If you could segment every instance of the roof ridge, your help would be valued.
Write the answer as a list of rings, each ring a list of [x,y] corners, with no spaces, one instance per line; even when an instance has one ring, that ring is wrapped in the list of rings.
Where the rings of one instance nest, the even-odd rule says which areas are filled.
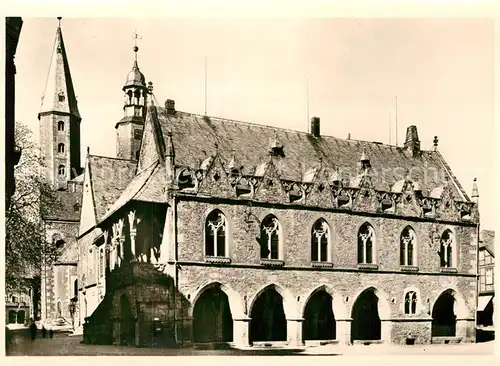
[[[230,122],[238,124],[259,127],[267,129],[276,130],[280,130],[286,132],[291,132],[296,133],[307,136],[311,136],[312,135],[308,132],[281,127],[269,125],[261,124],[255,122],[251,122],[238,120],[215,116],[207,116],[195,113],[180,111],[175,112],[190,116],[194,116],[204,118],[212,118],[217,119],[221,121]],[[322,135],[319,137],[325,138],[329,138],[340,141],[344,142],[353,143],[360,143],[371,144],[388,148],[393,148],[399,150],[404,150],[404,147],[377,141],[373,141],[349,138],[349,139],[334,136],[330,135]],[[433,153],[433,150],[426,150],[420,149],[421,152]],[[156,107],[162,110],[166,110],[162,107]]]
[[[125,161],[130,162],[135,162],[135,160],[122,158],[114,157],[104,156],[102,155],[88,154],[89,158],[91,157],[95,157],[109,159]]]

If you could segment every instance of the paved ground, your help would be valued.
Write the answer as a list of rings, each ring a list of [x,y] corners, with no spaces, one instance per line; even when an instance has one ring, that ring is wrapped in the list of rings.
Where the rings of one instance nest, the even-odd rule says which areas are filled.
[[[479,355],[492,356],[494,351],[494,341],[474,344],[439,345],[411,346],[383,345],[372,345],[368,346],[358,345],[353,346],[333,345],[293,349],[289,348],[275,349],[256,349],[240,350],[236,349],[220,350],[199,350],[190,348],[178,349],[158,349],[100,345],[87,345],[81,344],[81,336],[70,337],[65,334],[56,334],[54,338],[38,338],[33,341],[25,338],[23,332],[18,332],[13,338],[11,344],[7,347],[6,354],[10,356],[54,356],[58,355],[77,356],[109,355],[114,356],[126,355],[141,356],[176,356],[241,355],[245,356],[256,355],[316,355],[333,356],[344,355],[349,356],[412,355]]]

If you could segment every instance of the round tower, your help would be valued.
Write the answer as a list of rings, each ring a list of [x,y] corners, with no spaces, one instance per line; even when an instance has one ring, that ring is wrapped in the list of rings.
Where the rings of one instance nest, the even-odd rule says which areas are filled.
[[[128,74],[125,84],[122,89],[124,93],[124,117],[117,123],[115,127],[117,131],[117,157],[132,160],[138,160],[146,111],[148,91],[144,76],[138,66],[137,57],[137,53],[139,49],[136,44],[133,49],[134,53],[134,61],[132,69]]]

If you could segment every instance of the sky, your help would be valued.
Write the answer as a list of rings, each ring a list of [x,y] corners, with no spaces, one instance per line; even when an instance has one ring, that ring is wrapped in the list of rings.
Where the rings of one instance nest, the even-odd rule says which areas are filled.
[[[495,214],[493,122],[494,104],[494,21],[482,19],[431,19],[275,18],[62,18],[62,30],[82,122],[81,131],[82,166],[87,145],[95,155],[116,156],[115,124],[123,117],[123,86],[133,63],[134,32],[138,32],[138,63],[147,80],[153,82],[155,97],[161,106],[167,98],[175,100],[177,110],[208,115],[304,131],[308,130],[308,117],[321,117],[321,134],[332,136],[396,144],[396,114],[397,116],[398,145],[403,145],[407,126],[417,125],[422,149],[431,150],[434,136],[439,138],[438,148],[470,197],[474,176],[478,179],[482,229],[494,229]],[[24,22],[16,55],[16,120],[28,125],[37,136],[39,126],[37,117],[45,84],[57,26],[57,18],[23,18]]]

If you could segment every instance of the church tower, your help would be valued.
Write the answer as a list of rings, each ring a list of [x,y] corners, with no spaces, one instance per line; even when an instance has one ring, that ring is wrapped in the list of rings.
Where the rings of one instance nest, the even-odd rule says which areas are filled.
[[[59,189],[66,189],[68,181],[74,178],[81,173],[80,160],[80,125],[81,119],[78,108],[62,33],[59,16],[59,23],[57,30],[44,93],[38,118],[40,122],[40,137],[41,155],[45,165],[45,178]]]
[[[122,89],[124,93],[124,117],[117,123],[115,127],[117,131],[117,157],[132,160],[138,160],[142,137],[146,110],[148,92],[144,75],[140,72],[137,61],[137,53],[138,49],[137,44],[133,47],[134,53],[134,62],[132,70],[128,74],[126,82]]]

